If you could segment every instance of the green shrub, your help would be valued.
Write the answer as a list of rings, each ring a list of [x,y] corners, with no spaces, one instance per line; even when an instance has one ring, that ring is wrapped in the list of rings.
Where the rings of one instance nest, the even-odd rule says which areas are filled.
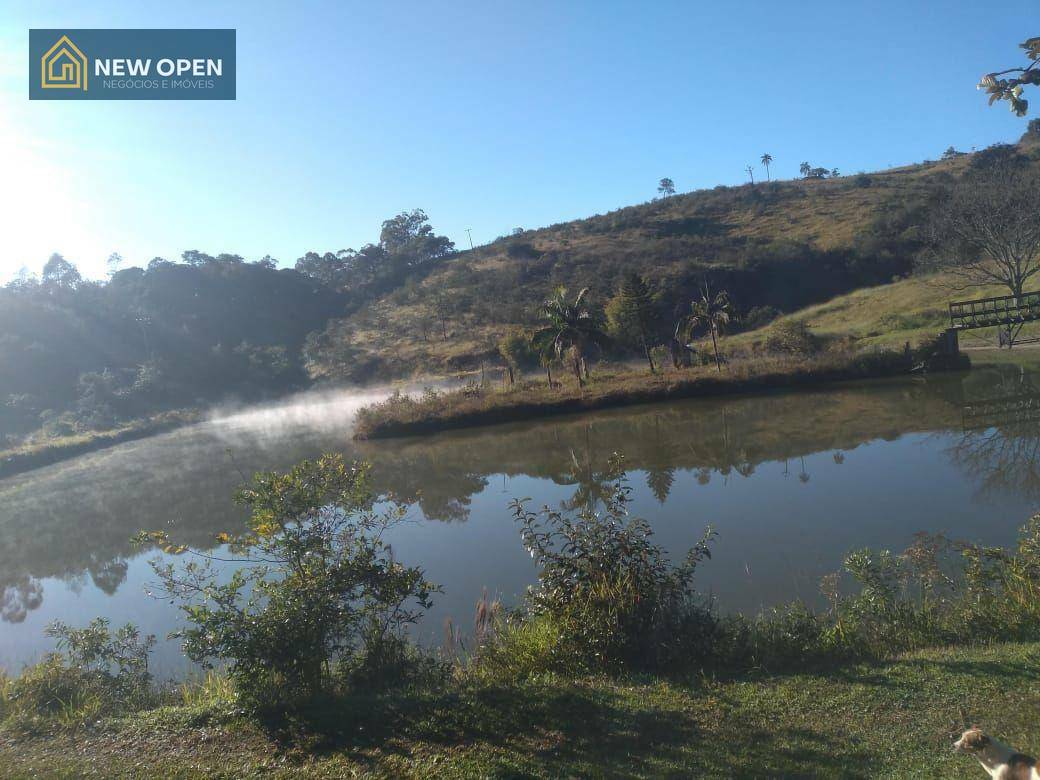
[[[190,626],[178,632],[189,659],[208,666],[215,660],[223,661],[245,704],[253,708],[282,705],[332,691],[337,680],[332,668],[338,664],[370,679],[379,675],[372,665],[403,663],[401,631],[428,609],[434,586],[426,581],[421,570],[396,563],[381,535],[403,518],[404,508],[396,505],[382,512],[374,512],[366,464],[345,464],[341,455],[326,455],[315,461],[304,461],[285,473],[258,473],[236,500],[252,509],[245,532],[219,535],[218,541],[228,545],[239,567],[226,582],[210,564],[212,556],[171,544],[162,531],[142,536],[161,543],[168,553],[191,553],[194,559],[181,566],[156,560],[152,563],[167,596],[180,605]]]
[[[608,472],[613,483],[601,514],[588,504],[573,514],[546,508],[532,513],[523,500],[512,503],[515,520],[520,524],[522,541],[538,566],[538,585],[529,591],[526,607],[529,614],[550,622],[558,638],[547,645],[557,668],[577,668],[612,672],[628,669],[656,669],[708,654],[715,623],[709,609],[698,600],[692,581],[698,563],[709,555],[710,530],[690,549],[681,565],[670,565],[664,550],[652,542],[653,531],[646,520],[628,516],[630,489],[625,478],[622,458],[612,456]]]
[[[148,656],[155,642],[153,635],[142,638],[136,627],[130,623],[112,633],[105,618],[97,618],[84,628],[75,629],[57,621],[47,628],[47,634],[57,639],[58,652],[47,655],[41,662],[25,669],[19,677],[4,682],[0,708],[0,715],[23,728],[54,721],[67,725],[76,725],[101,715],[126,712],[145,705],[154,698],[148,666]]]
[[[1034,641],[1040,638],[1040,515],[1036,515],[1023,527],[1016,550],[953,542],[940,535],[919,534],[912,545],[899,556],[887,551],[857,550],[845,556],[844,575],[849,582],[843,589],[840,574],[826,577],[822,588],[831,605],[827,613],[814,613],[800,603],[774,610],[752,621],[737,616],[723,622],[717,643],[717,659],[725,664],[741,666],[792,667],[811,661],[890,657],[901,652],[942,645],[997,641]]]
[[[810,356],[819,352],[821,347],[821,342],[819,338],[813,335],[804,321],[798,320],[794,321],[788,321],[778,324],[771,329],[766,339],[765,344],[767,350],[772,352],[804,356]]]
[[[539,364],[539,357],[532,344],[530,333],[519,329],[513,329],[500,339],[497,346],[498,351],[506,363],[511,383],[515,380],[514,373],[521,374],[525,371],[537,368]]]

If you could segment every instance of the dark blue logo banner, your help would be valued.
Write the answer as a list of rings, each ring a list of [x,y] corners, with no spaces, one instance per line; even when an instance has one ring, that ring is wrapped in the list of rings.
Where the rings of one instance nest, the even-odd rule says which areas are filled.
[[[233,100],[236,96],[236,31],[224,29],[31,29],[29,33],[29,98],[35,100]]]

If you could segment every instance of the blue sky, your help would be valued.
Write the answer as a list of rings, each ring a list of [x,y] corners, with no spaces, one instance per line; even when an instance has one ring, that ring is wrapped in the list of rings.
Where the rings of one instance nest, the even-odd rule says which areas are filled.
[[[974,86],[982,72],[1020,64],[1019,42],[1035,33],[1036,0],[1005,3],[997,15],[976,2],[605,2],[226,2],[58,2],[8,0],[0,26],[0,277],[41,266],[50,252],[59,250],[91,276],[104,275],[104,257],[117,250],[133,265],[188,249],[239,253],[252,260],[269,253],[288,266],[307,250],[338,250],[375,240],[382,220],[402,210],[423,207],[437,229],[467,247],[466,227],[478,244],[510,231],[600,213],[653,197],[658,178],[669,175],[681,191],[741,182],[764,151],[774,155],[773,177],[794,177],[802,160],[850,173],[935,158],[950,144],[965,149],[1018,138],[1026,124],[1002,106],[990,108]],[[29,27],[232,27],[238,30],[238,100],[231,102],[31,102],[26,98]]]

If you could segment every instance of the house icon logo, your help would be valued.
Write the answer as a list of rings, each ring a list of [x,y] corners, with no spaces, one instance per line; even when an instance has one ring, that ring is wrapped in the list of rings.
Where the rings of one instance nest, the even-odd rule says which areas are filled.
[[[87,92],[88,82],[88,60],[82,51],[64,34],[41,58],[41,89],[81,89]]]

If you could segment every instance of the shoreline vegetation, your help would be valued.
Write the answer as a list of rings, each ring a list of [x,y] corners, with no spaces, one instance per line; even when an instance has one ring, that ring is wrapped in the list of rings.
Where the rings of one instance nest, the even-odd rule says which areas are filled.
[[[203,411],[196,409],[184,409],[164,412],[142,419],[132,421],[112,429],[80,433],[45,439],[0,451],[0,479],[9,477],[119,444],[145,438],[198,422],[203,418]]]
[[[209,671],[178,685],[154,680],[148,663],[155,640],[132,625],[113,630],[102,617],[81,628],[53,622],[47,630],[58,650],[12,676],[0,672],[0,765],[7,776],[194,777],[491,776],[953,776],[972,761],[949,750],[955,736],[972,721],[1015,745],[1037,744],[1040,728],[1035,699],[1040,679],[1040,514],[1028,519],[1013,548],[991,548],[921,533],[903,553],[865,549],[848,552],[842,570],[820,580],[829,608],[817,612],[798,602],[754,616],[722,615],[694,585],[696,569],[724,539],[708,528],[682,557],[656,545],[649,522],[629,514],[630,491],[622,455],[611,458],[611,488],[596,507],[533,509],[527,500],[514,500],[509,509],[538,571],[538,581],[515,606],[479,598],[471,631],[452,626],[440,651],[414,646],[403,629],[429,608],[441,589],[394,556],[382,533],[406,515],[369,491],[369,465],[327,454],[283,472],[260,472],[235,497],[251,511],[243,526],[217,536],[245,565],[230,581],[208,565],[211,556],[161,531],[142,531],[136,538],[173,556],[151,562],[159,594],[180,606],[185,621],[177,633],[186,656]]]
[[[452,391],[428,390],[418,398],[399,393],[358,410],[354,438],[359,439],[392,438],[427,434],[445,430],[519,421],[541,417],[661,401],[792,390],[846,381],[909,375],[922,364],[924,348],[910,354],[885,349],[858,353],[831,351],[812,356],[764,355],[734,359],[719,373],[712,364],[682,369],[663,369],[651,375],[644,370],[623,369],[596,373],[582,386],[554,381],[552,389],[544,381],[524,380],[500,388],[475,383]],[[962,353],[955,361],[931,363],[928,371],[970,369],[971,360]]]

